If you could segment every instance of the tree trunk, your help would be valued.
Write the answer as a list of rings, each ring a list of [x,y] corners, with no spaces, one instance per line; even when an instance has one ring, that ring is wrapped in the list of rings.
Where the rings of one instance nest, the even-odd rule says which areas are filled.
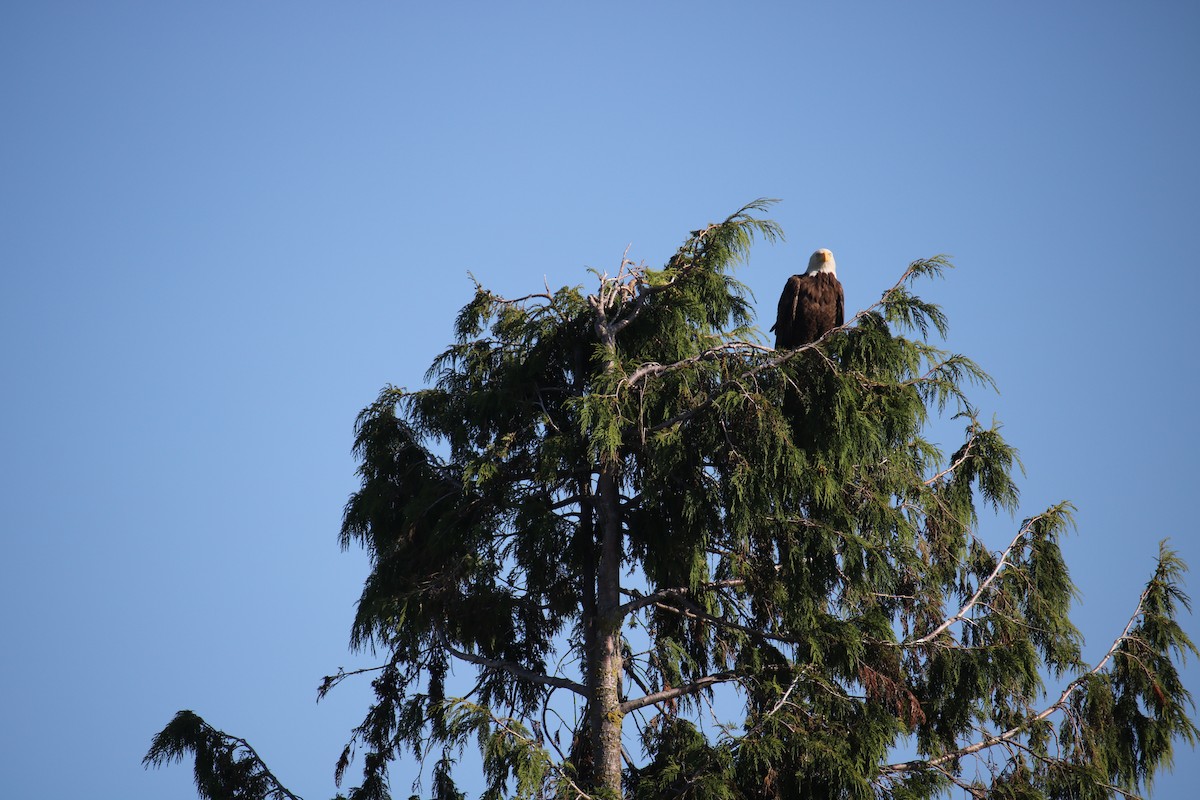
[[[589,719],[594,757],[594,782],[603,797],[621,798],[621,744],[622,718],[619,695],[622,660],[620,641],[620,620],[617,613],[620,602],[620,573],[623,538],[620,511],[619,484],[609,466],[601,469],[597,483],[600,543],[600,555],[597,573],[596,614],[593,623],[595,633],[589,667],[589,685],[592,695],[589,704]]]

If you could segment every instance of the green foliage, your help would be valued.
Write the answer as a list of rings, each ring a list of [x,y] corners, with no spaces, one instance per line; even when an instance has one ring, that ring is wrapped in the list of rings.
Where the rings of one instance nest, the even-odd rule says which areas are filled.
[[[300,800],[276,780],[252,748],[243,740],[213,728],[192,711],[184,710],[177,713],[170,723],[153,738],[151,747],[143,761],[144,765],[158,767],[180,761],[190,753],[194,758],[194,774],[198,795],[206,800]]]
[[[749,292],[731,275],[756,239],[780,236],[761,200],[691,234],[660,270],[624,261],[616,276],[598,275],[594,294],[573,286],[506,300],[479,286],[456,320],[456,341],[432,363],[423,390],[386,389],[358,417],[355,441],[361,484],[346,506],[340,544],[363,546],[372,560],[352,628],[351,645],[385,656],[373,680],[375,701],[337,763],[338,781],[361,755],[362,779],[350,798],[388,798],[388,764],[405,751],[429,768],[433,798],[462,798],[451,774],[464,748],[479,747],[488,797],[929,798],[954,787],[995,797],[1104,797],[1141,791],[1171,758],[1176,740],[1195,741],[1191,701],[1176,666],[1194,648],[1175,619],[1186,606],[1178,557],[1163,547],[1158,569],[1108,656],[1095,668],[1085,664],[1069,612],[1076,595],[1058,541],[1073,525],[1067,502],[1022,521],[1008,545],[996,550],[975,535],[981,513],[1017,512],[1019,458],[996,424],[982,424],[967,392],[992,385],[979,365],[928,340],[948,333],[944,312],[911,292],[913,281],[942,275],[951,265],[943,256],[914,262],[879,302],[816,343],[785,352],[757,345]],[[923,436],[937,413],[963,422],[963,443],[948,457]],[[701,727],[722,684],[742,703],[741,718],[710,731]],[[621,786],[605,770],[605,731],[623,736],[628,758]],[[211,763],[255,781],[254,764],[205,756]],[[196,754],[221,753],[219,738],[178,740]],[[916,760],[888,763],[905,741],[917,747]],[[156,743],[149,764],[180,756]],[[453,666],[469,683],[448,687]],[[1068,688],[1048,695],[1047,677]],[[322,694],[347,676],[327,677]]]
[[[731,776],[733,756],[729,746],[712,746],[707,739],[692,723],[675,718],[663,718],[643,733],[643,746],[652,760],[644,769],[637,771],[633,784],[632,797],[638,800],[657,800],[661,798],[677,798],[681,800],[735,800],[742,796]]]
[[[1063,721],[1059,738],[1071,744],[1074,757],[1089,764],[1109,782],[1133,793],[1141,785],[1149,786],[1157,770],[1172,763],[1174,738],[1179,737],[1194,747],[1199,732],[1189,715],[1195,710],[1173,660],[1199,653],[1175,620],[1180,605],[1190,610],[1190,601],[1179,584],[1186,566],[1163,544],[1155,572],[1142,597],[1140,614],[1110,652],[1112,667],[1105,672],[1086,675],[1071,699],[1071,712]]]

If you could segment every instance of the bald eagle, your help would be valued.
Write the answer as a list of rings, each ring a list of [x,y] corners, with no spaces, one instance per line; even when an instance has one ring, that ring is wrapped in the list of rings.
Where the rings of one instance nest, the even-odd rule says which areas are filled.
[[[811,256],[807,270],[803,275],[793,275],[788,281],[779,301],[776,324],[770,329],[776,333],[776,349],[791,349],[813,342],[835,327],[841,326],[844,321],[844,301],[843,288],[836,275],[836,266],[833,255],[829,249],[819,249]]]

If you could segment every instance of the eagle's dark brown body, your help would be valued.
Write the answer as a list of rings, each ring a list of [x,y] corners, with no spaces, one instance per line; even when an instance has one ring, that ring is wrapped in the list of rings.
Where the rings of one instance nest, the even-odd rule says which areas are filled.
[[[834,272],[818,272],[799,275],[794,275],[788,280],[779,302],[776,324],[771,328],[776,334],[776,349],[791,349],[813,342],[830,330],[844,324],[844,296],[842,286]]]

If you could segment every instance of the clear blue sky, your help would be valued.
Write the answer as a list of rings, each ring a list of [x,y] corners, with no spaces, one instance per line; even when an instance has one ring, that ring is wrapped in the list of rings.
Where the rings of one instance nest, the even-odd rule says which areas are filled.
[[[912,259],[948,252],[960,268],[921,292],[950,313],[950,347],[974,357],[997,379],[1001,393],[976,396],[985,416],[998,415],[1026,463],[1022,511],[1030,515],[1063,498],[1078,504],[1080,531],[1066,546],[1084,600],[1076,615],[1095,660],[1124,625],[1164,536],[1197,568],[1196,237],[1200,198],[1200,13],[1194,3],[844,3],[834,11],[791,3],[170,3],[147,2],[6,2],[0,10],[0,290],[2,603],[0,770],[8,797],[191,798],[190,766],[145,773],[139,764],[153,733],[184,707],[249,740],[291,788],[311,800],[333,796],[333,762],[368,701],[364,685],[313,703],[321,675],[372,660],[347,653],[347,636],[366,561],[335,543],[342,506],[356,484],[350,449],[354,416],[386,382],[416,387],[472,291],[467,271],[502,294],[587,282],[586,266],[614,269],[624,252],[658,266],[689,231],[761,196],[777,197],[786,242],[759,246],[742,274],[768,315],[784,279],[818,246],[835,251],[850,308],[872,304]],[[1200,756],[1185,748],[1154,796],[1188,798],[1200,778]],[[1013,522],[1003,518],[984,530],[999,547]],[[1190,665],[1188,684],[1200,694],[1200,666]],[[406,768],[396,768],[396,795],[407,790]]]

